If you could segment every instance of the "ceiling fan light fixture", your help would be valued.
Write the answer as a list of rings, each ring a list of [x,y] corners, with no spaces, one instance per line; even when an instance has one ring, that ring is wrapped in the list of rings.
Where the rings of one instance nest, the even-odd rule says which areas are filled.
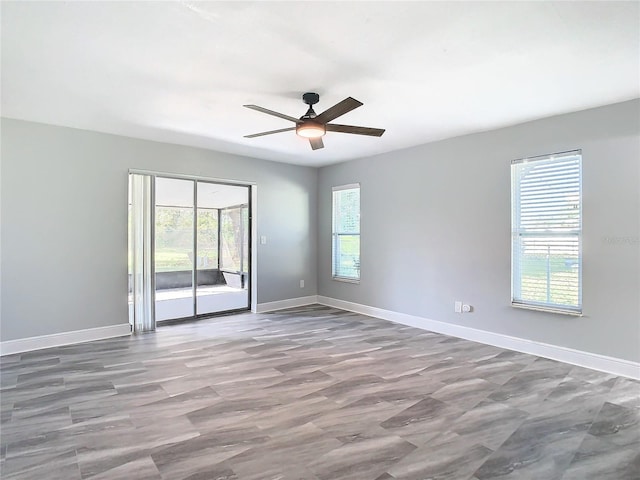
[[[317,138],[321,137],[325,135],[326,131],[325,125],[318,123],[310,121],[306,121],[301,123],[296,126],[296,133],[300,136],[306,138]]]

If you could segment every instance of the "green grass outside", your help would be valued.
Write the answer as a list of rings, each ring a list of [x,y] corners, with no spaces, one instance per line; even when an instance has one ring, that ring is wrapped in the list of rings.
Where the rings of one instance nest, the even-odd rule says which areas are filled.
[[[192,259],[191,250],[187,249],[173,249],[163,248],[155,251],[155,272],[165,272],[191,270],[193,264]],[[213,249],[205,249],[198,252],[198,257],[208,257],[209,263],[205,268],[214,268],[212,264],[217,265],[217,251]]]
[[[579,301],[578,292],[554,289],[554,285],[559,285],[568,283],[577,284],[579,273],[574,263],[577,259],[565,256],[558,255],[549,257],[549,267],[551,288],[550,301],[556,304],[577,306]],[[523,300],[538,302],[547,302],[547,260],[546,255],[540,255],[536,256],[528,255],[523,258],[522,271],[522,292]]]

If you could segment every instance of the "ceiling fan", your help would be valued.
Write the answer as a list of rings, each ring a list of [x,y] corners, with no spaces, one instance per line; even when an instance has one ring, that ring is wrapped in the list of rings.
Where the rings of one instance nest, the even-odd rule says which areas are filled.
[[[296,126],[248,135],[243,138],[251,138],[294,130],[299,136],[308,138],[313,151],[324,147],[322,137],[327,132],[337,132],[380,137],[386,130],[382,129],[328,123],[364,104],[359,101],[349,97],[317,115],[313,109],[313,105],[319,102],[319,97],[318,93],[307,92],[302,95],[303,102],[309,106],[307,111],[301,118],[297,118],[255,105],[243,105],[248,108],[294,122]]]

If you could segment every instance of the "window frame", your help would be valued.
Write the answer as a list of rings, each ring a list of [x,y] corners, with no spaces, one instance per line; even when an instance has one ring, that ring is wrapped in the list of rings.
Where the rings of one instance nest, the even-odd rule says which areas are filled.
[[[332,187],[331,205],[332,217],[331,261],[331,272],[333,280],[349,283],[359,284],[361,279],[361,271],[360,267],[361,263],[361,187],[360,183],[351,183]],[[358,221],[358,232],[338,232],[336,228],[337,224],[336,205],[336,194],[348,190],[358,190],[358,209],[357,213]],[[357,277],[347,276],[338,274],[336,270],[336,264],[335,260],[338,247],[338,239],[342,236],[357,236],[358,240],[358,260]]]
[[[582,232],[583,228],[583,180],[582,149],[573,150],[525,158],[511,161],[511,303],[511,307],[576,316],[583,316],[583,298],[582,294],[583,278]],[[578,224],[577,228],[558,231],[528,231],[522,226],[521,211],[521,202],[522,198],[519,188],[519,183],[523,177],[518,172],[516,167],[521,164],[542,161],[551,161],[564,159],[568,157],[578,157],[578,199],[577,203],[578,217]],[[523,258],[520,252],[522,238],[537,238],[547,239],[558,238],[573,238],[577,243],[577,306],[555,303],[548,301],[540,301],[526,300],[522,298],[522,280],[521,267]],[[548,290],[551,281],[548,258],[546,278]],[[548,249],[552,247],[553,242],[549,241]],[[547,297],[551,293],[547,291]]]

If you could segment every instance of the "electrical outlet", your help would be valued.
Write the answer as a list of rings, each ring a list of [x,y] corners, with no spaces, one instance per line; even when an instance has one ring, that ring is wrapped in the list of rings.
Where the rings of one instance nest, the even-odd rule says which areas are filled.
[[[304,288],[305,284],[305,281],[304,280],[300,280],[300,288]]]
[[[454,312],[457,313],[462,313],[462,302],[460,301],[455,301],[454,306]]]

